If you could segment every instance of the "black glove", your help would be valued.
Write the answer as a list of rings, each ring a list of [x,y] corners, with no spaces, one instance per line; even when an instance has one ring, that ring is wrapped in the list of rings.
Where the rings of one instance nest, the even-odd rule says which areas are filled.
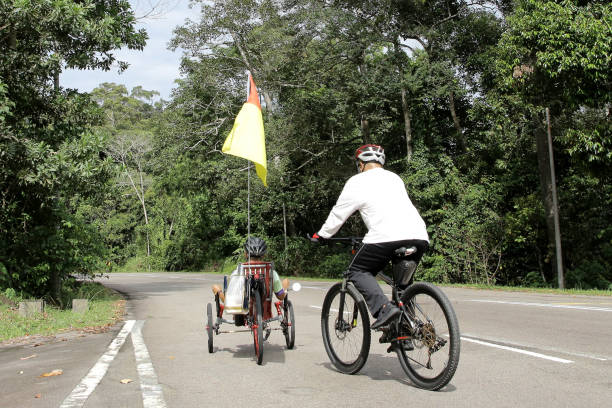
[[[307,234],[307,238],[312,242],[321,244],[323,243],[325,239],[316,233],[311,234],[313,235]]]

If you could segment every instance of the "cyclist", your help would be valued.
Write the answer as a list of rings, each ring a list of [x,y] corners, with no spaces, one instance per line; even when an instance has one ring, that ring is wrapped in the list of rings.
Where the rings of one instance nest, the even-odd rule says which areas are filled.
[[[363,296],[373,317],[377,319],[372,325],[371,329],[379,329],[400,313],[400,309],[389,301],[383,292],[375,277],[392,258],[394,251],[401,247],[416,247],[417,251],[412,258],[417,264],[429,245],[429,239],[425,224],[409,198],[404,183],[398,175],[383,168],[385,161],[385,154],[381,145],[367,144],[356,149],[355,156],[358,174],[351,177],[346,183],[335,205],[330,212],[326,221],[318,232],[308,237],[313,241],[319,243],[335,234],[349,217],[358,209],[368,231],[362,240],[363,244],[354,256],[348,268],[348,277]]]
[[[244,247],[245,251],[245,258],[251,262],[261,262],[267,251],[267,245],[263,239],[256,237],[249,237],[245,243]],[[286,278],[281,281],[277,272],[273,269],[273,290],[276,296],[279,300],[283,300],[286,296],[289,285],[289,280]],[[224,302],[225,298],[223,291],[219,285],[213,285],[212,290],[215,295],[218,293],[221,301]],[[232,272],[231,276],[237,275],[239,271],[238,267]],[[229,282],[230,286],[238,281],[235,279],[230,279]]]

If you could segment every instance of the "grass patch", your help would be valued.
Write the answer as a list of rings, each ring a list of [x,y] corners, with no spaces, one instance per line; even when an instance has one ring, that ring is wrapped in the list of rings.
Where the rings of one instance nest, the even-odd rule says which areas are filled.
[[[0,302],[0,341],[34,335],[52,335],[73,330],[83,330],[89,332],[97,332],[104,331],[123,318],[125,301],[117,294],[99,283],[88,282],[81,285],[76,295],[89,300],[89,310],[81,314],[73,313],[71,309],[65,310],[46,304],[44,312],[28,318],[19,316],[17,308],[13,305],[24,299],[11,296],[11,302]]]

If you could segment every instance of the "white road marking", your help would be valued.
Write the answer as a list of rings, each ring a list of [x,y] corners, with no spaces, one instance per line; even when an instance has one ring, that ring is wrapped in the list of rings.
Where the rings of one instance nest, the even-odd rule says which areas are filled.
[[[612,308],[585,306],[568,305],[560,304],[550,304],[542,303],[522,302],[504,301],[488,300],[483,300],[473,299],[468,301],[474,302],[485,303],[491,303],[506,304],[528,306],[547,307],[552,308],[575,309],[582,310],[597,311],[612,312]]]
[[[302,285],[301,288],[306,289],[312,289],[324,291],[328,290],[328,288],[317,287],[313,286],[306,286]]]
[[[471,342],[486,346],[515,352],[527,355],[534,357],[545,359],[557,362],[566,364],[573,363],[573,361],[550,356],[521,349],[507,346],[500,345],[483,341],[462,336],[461,339],[468,342]],[[310,305],[309,308],[319,309],[323,309],[320,306]],[[603,361],[607,361],[604,358]],[[596,358],[600,360],[602,359]]]
[[[165,408],[166,406],[163,396],[163,392],[159,384],[146,346],[142,334],[142,328],[145,321],[138,321],[132,330],[132,341],[134,348],[134,352],[139,376],[144,408]]]
[[[322,307],[318,306],[311,305],[308,307],[314,308],[320,310],[322,310]],[[339,310],[334,308],[330,308],[330,311],[333,312],[339,312]],[[349,314],[351,312],[347,311],[344,311],[345,314]]]
[[[606,356],[589,354],[587,353],[570,352],[559,348],[551,347],[543,347],[538,345],[528,344],[521,344],[522,347],[531,348],[536,348],[547,351],[557,353],[578,357],[587,358],[600,361],[608,361],[612,359],[612,358]],[[499,343],[512,344],[512,342],[504,339],[494,338],[488,337],[485,341]],[[463,333],[463,335],[469,338],[473,338],[480,339],[483,341],[481,337],[474,335],[470,333]],[[517,346],[516,343],[512,345]]]
[[[135,320],[128,320],[114,340],[112,341],[107,350],[100,358],[90,371],[73,390],[63,402],[60,408],[71,408],[82,407],[91,393],[92,393],[106,373],[110,364],[114,359],[135,324]]]
[[[542,354],[520,349],[518,348],[500,345],[466,337],[461,336],[461,340],[478,344],[490,347],[497,348],[518,353],[549,360],[565,364],[573,363],[573,361],[559,358]]]
[[[471,338],[462,336],[461,339],[468,342],[471,342],[490,347],[497,348],[518,353],[549,360],[565,364],[573,363],[573,361],[546,355],[517,348],[513,347],[505,346]],[[607,361],[607,359],[593,356],[570,353],[558,351],[565,354],[573,354],[578,356],[591,358],[602,361]],[[322,308],[321,306],[309,305],[310,308],[321,310]],[[332,310],[336,312],[339,310]]]
[[[159,384],[147,349],[142,334],[143,321],[128,320],[114,340],[112,341],[107,350],[89,372],[74,389],[71,393],[63,402],[60,408],[79,408],[83,407],[86,401],[105,375],[110,365],[125,342],[127,336],[131,334],[138,374],[139,374],[144,408],[165,408],[166,406],[163,396],[162,390]]]

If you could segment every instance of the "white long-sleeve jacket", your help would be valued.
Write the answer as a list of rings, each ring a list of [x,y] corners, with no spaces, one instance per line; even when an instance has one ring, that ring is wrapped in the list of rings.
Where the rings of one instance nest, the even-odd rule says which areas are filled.
[[[368,230],[363,240],[364,243],[379,243],[412,239],[429,241],[427,230],[423,220],[409,198],[404,183],[398,175],[382,168],[374,168],[353,176],[346,183],[335,205],[332,209],[325,223],[318,232],[319,237],[328,238],[333,236],[353,213],[358,210]]]

